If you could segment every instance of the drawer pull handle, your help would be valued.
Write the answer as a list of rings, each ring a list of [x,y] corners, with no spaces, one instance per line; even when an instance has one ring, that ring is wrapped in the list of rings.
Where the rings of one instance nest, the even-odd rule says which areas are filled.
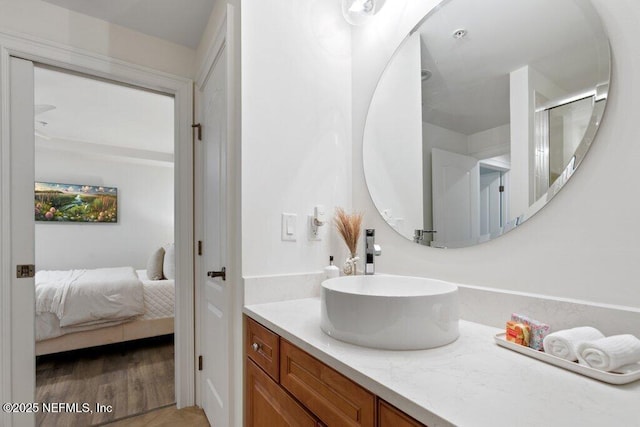
[[[252,349],[257,352],[260,348],[261,346],[257,343],[254,342],[252,345]]]

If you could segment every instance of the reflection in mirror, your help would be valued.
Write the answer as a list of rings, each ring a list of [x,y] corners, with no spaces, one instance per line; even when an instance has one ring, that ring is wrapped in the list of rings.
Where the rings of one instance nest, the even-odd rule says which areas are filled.
[[[609,43],[599,17],[589,0],[447,0],[434,9],[411,32],[396,51],[385,69],[371,101],[364,132],[363,155],[365,176],[373,202],[387,223],[405,237],[423,245],[445,248],[469,246],[489,240],[515,228],[545,205],[570,178],[591,144],[603,113],[608,93],[610,62]]]

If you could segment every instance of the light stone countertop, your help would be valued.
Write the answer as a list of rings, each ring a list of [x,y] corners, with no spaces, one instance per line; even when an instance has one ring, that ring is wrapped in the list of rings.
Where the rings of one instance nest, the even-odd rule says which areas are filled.
[[[436,349],[417,351],[385,351],[356,346],[333,339],[320,330],[320,298],[311,298],[245,306],[244,313],[377,395],[430,427],[457,425],[461,427],[590,426],[640,427],[640,381],[620,386],[610,385],[552,366],[501,347],[494,343],[494,335],[502,331],[496,328],[460,320],[460,338],[453,343]]]

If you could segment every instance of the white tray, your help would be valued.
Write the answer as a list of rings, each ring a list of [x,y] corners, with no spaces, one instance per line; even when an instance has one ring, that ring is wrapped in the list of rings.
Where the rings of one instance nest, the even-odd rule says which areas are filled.
[[[540,351],[505,340],[505,333],[498,333],[494,338],[496,343],[501,346],[525,355],[579,374],[608,383],[617,385],[626,384],[640,379],[640,363],[625,366],[620,369],[624,372],[615,373],[603,371],[560,358],[544,352]]]

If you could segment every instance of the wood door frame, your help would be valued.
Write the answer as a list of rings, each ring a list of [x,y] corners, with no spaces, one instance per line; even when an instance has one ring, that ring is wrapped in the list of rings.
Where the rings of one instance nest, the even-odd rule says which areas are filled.
[[[241,270],[241,133],[241,111],[240,50],[239,46],[240,34],[239,14],[233,5],[227,4],[216,36],[208,48],[203,62],[197,71],[196,88],[199,94],[211,73],[222,50],[226,49],[227,61],[227,131],[226,166],[227,188],[226,187],[227,247],[226,283],[230,290],[230,304],[229,358],[232,369],[230,373],[230,425],[243,425],[243,402],[244,398],[243,377],[243,334],[242,309],[244,302],[244,288]],[[201,238],[202,232],[201,216],[203,215],[202,201],[195,199],[195,219],[197,240]],[[202,395],[199,378],[196,384],[196,404],[201,405]],[[201,277],[196,276],[196,300],[199,300],[199,289]],[[202,269],[200,257],[195,257],[196,273]],[[196,325],[200,324],[201,314],[196,303]],[[200,344],[196,343],[196,354],[200,354]],[[202,169],[195,168],[194,173],[203,174]],[[194,182],[202,176],[194,175]],[[196,103],[198,110],[200,105]]]
[[[174,153],[175,157],[174,180],[175,205],[176,283],[184,285],[176,287],[176,305],[175,328],[176,333],[175,372],[175,384],[177,407],[192,406],[195,402],[194,308],[193,235],[193,147],[192,143],[193,95],[193,80],[177,76],[109,57],[31,36],[0,30],[0,168],[0,217],[2,221],[0,227],[0,345],[0,396],[3,402],[12,402],[11,377],[20,373],[12,371],[11,349],[8,345],[13,329],[10,316],[12,308],[11,293],[11,273],[15,270],[11,264],[11,239],[16,237],[10,226],[10,208],[9,203],[12,189],[10,183],[11,162],[9,144],[10,140],[9,73],[9,58],[13,56],[41,63],[166,93],[175,96],[174,112],[175,122]],[[11,426],[11,415],[3,413],[0,417],[1,425]]]

